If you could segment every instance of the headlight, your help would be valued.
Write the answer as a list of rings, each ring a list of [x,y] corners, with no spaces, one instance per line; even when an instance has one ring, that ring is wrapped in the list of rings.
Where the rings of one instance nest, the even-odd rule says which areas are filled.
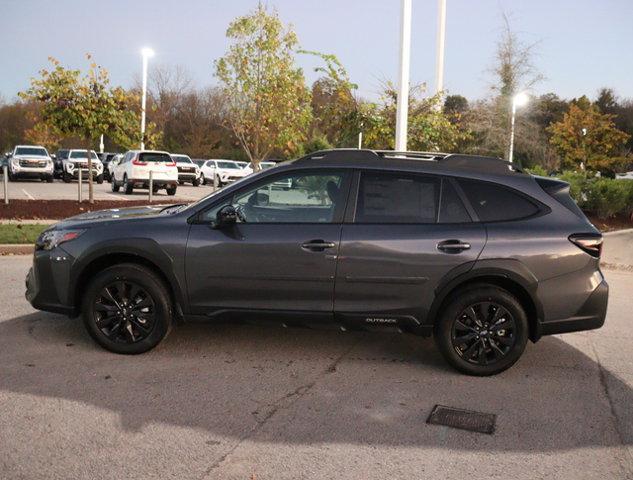
[[[42,233],[35,242],[35,246],[36,250],[51,250],[61,244],[75,239],[85,232],[85,230],[47,230]]]

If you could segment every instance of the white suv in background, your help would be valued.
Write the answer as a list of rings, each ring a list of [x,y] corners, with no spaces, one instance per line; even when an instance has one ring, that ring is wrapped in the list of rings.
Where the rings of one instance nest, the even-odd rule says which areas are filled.
[[[236,162],[230,160],[216,159],[210,159],[205,162],[200,169],[205,183],[213,183],[216,176],[217,180],[217,185],[220,187],[240,179],[246,176],[250,173],[245,168],[241,168]]]
[[[41,146],[18,145],[14,149],[12,153],[8,154],[8,177],[12,181],[20,177],[29,178],[38,178],[43,181],[53,182],[53,162],[46,149]]]
[[[89,175],[88,168],[88,156],[86,150],[75,149],[71,149],[68,154],[68,157],[62,160],[62,180],[67,183],[79,178],[79,170],[82,169],[82,179],[88,179]],[[104,168],[103,164],[99,159],[95,151],[91,150],[90,152],[92,169],[92,176],[99,184],[103,184],[104,178],[103,174]]]
[[[111,183],[113,192],[118,192],[121,186],[126,194],[131,194],[134,188],[149,189],[150,171],[152,172],[153,190],[155,192],[162,188],[166,189],[168,195],[175,195],[177,189],[178,179],[178,170],[176,164],[168,152],[161,151],[137,150],[127,152],[113,170]]]

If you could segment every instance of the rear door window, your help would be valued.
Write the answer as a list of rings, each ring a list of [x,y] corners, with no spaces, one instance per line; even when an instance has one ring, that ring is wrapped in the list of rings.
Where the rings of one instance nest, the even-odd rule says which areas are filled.
[[[524,196],[508,188],[493,183],[461,179],[458,182],[479,218],[479,220],[484,222],[516,220],[532,216],[539,212],[539,207],[533,202]]]
[[[472,221],[471,217],[468,212],[451,181],[447,178],[442,179],[442,189],[438,222],[441,223],[464,223]]]
[[[435,223],[437,216],[437,207],[439,195],[439,180],[433,177],[404,173],[382,172],[362,172],[360,181],[355,221],[357,223],[389,223],[404,224]]]

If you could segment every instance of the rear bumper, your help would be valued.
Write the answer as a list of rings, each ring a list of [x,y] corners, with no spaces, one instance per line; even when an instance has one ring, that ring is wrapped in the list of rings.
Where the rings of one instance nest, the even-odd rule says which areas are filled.
[[[540,335],[548,335],[578,331],[597,329],[603,326],[606,318],[608,299],[608,284],[604,279],[594,290],[587,299],[575,315],[567,318],[546,321],[540,324]]]
[[[179,181],[168,179],[170,180],[164,179],[153,179],[152,183],[155,188],[177,187]],[[134,188],[142,188],[149,189],[149,179],[130,179],[129,181],[133,184]]]

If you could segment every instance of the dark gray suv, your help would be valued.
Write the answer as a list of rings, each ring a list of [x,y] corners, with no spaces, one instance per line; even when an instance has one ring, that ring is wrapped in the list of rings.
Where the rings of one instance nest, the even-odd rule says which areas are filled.
[[[33,267],[28,275],[26,296],[35,308],[81,316],[89,333],[102,347],[117,353],[143,353],[160,343],[175,322],[204,319],[214,321],[244,317],[279,320],[287,324],[337,325],[344,329],[394,330],[434,336],[443,355],[456,369],[475,376],[500,373],[519,359],[529,339],[536,342],[542,335],[598,328],[604,324],[609,289],[599,268],[602,237],[569,196],[567,183],[525,174],[506,162],[494,158],[449,154],[355,150],[330,150],[316,153],[245,178],[190,205],[120,209],[83,214],[63,221],[45,231],[37,241]]]

